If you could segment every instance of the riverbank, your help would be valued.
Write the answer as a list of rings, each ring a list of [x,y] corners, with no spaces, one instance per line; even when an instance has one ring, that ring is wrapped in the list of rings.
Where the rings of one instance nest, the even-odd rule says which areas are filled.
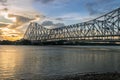
[[[56,76],[51,78],[43,79],[41,80],[120,80],[120,73],[116,72],[112,73],[91,73],[81,74],[77,74],[62,76]],[[24,79],[23,78],[23,80],[24,80]]]
[[[107,46],[117,46],[115,45],[120,46],[120,42],[103,42],[105,41],[101,42],[88,42],[82,41],[84,42],[74,41],[63,41],[65,40],[56,41],[42,42],[38,41],[34,42],[27,40],[20,40],[14,41],[2,40],[4,41],[0,41],[0,45],[35,45],[44,46],[48,45],[46,46],[51,45],[76,45],[89,46],[89,45],[100,46],[106,45]]]

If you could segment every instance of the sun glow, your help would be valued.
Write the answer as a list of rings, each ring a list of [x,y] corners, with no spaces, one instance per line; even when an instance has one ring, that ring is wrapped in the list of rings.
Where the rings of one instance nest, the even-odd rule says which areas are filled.
[[[0,16],[2,16],[6,19],[12,21],[12,23],[11,23],[7,26],[0,28],[1,32],[2,32],[0,36],[1,38],[2,36],[3,40],[8,40],[13,41],[21,39],[23,35],[16,29],[13,29],[8,26],[12,25],[17,22],[17,18],[13,16],[10,16],[9,12],[6,10],[0,12]],[[3,23],[4,25],[4,22]]]
[[[9,17],[9,13],[7,11],[3,11],[2,10],[1,15],[5,17],[4,18],[11,20],[12,22],[16,22],[16,17]]]
[[[13,29],[5,28],[3,28],[1,29],[3,33],[2,32],[2,36],[1,34],[2,38],[5,38],[3,39],[13,41],[21,39],[23,35],[19,32]]]
[[[40,16],[35,14],[33,19],[33,16],[32,18],[26,17],[22,14],[23,15],[19,15],[15,13],[11,12],[12,11],[6,8],[5,8],[1,10],[0,11],[0,21],[1,19],[0,24],[0,40],[8,40],[12,41],[19,40],[23,38],[24,32],[26,28],[25,26],[30,22],[33,21],[39,21],[40,20]]]

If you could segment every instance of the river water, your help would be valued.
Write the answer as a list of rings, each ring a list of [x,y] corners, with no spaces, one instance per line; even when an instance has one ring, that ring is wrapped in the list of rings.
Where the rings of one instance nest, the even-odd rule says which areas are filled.
[[[14,46],[8,45],[4,46],[0,45],[0,80],[3,79],[36,79],[36,78],[52,76],[59,75],[64,75],[80,73],[93,72],[112,72],[116,71],[120,72],[120,46]]]

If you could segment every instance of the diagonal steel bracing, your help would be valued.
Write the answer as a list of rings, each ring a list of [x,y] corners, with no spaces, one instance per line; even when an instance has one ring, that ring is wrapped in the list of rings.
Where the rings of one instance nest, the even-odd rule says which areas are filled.
[[[30,40],[41,41],[41,42],[44,41],[50,41],[67,40],[119,40],[120,38],[120,8],[117,9],[112,11],[108,13],[93,20],[92,20],[85,22],[72,25],[64,26],[59,28],[49,29],[42,26],[34,22],[30,23],[27,30],[26,29],[26,33],[24,35],[24,39]]]

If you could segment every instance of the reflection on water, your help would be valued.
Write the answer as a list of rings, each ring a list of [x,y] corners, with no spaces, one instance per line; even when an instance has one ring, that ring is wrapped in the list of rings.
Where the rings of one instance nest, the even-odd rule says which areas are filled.
[[[44,47],[38,46],[0,46],[0,79],[27,79],[45,76],[59,75],[72,74],[76,73],[93,72],[107,72],[116,71],[120,71],[120,47],[116,46],[100,46],[95,47],[89,46],[80,46],[75,47],[71,46],[72,47],[64,46],[55,47],[53,46]]]

